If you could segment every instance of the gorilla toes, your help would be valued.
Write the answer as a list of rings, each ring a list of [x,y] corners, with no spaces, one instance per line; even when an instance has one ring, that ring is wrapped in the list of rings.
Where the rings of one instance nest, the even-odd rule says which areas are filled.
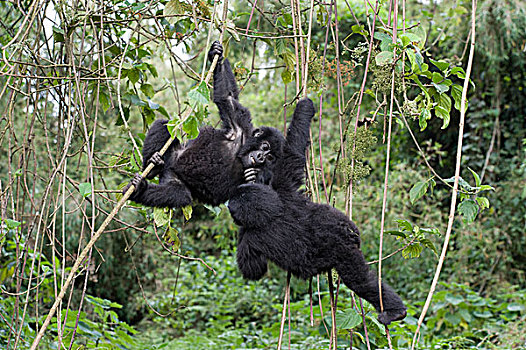
[[[154,166],[160,166],[164,165],[164,161],[162,158],[162,157],[159,152],[155,152],[151,157],[148,161],[154,164]]]
[[[386,326],[390,324],[392,322],[401,320],[405,318],[407,314],[407,312],[406,308],[402,308],[404,309],[386,310],[385,310],[378,315],[378,321],[384,325]]]
[[[219,55],[219,61],[221,61],[223,57],[223,48],[220,42],[218,41],[214,41],[208,53],[208,58],[211,63],[213,61],[215,56],[218,55]]]
[[[141,174],[137,173],[136,173],[130,183],[123,188],[122,193],[124,195],[132,185],[135,187],[134,193],[137,193],[139,188],[141,186],[143,178],[142,178]],[[132,196],[130,198],[134,196],[132,194]]]

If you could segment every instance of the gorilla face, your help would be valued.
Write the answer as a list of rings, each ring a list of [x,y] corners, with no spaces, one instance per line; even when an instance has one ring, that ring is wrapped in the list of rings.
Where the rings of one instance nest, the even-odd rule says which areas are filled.
[[[275,165],[277,161],[282,155],[282,150],[285,140],[282,134],[277,129],[270,127],[263,127],[253,130],[251,137],[248,138],[238,153],[238,157],[243,165],[244,169],[254,169],[257,173],[257,182],[266,184],[270,183]]]

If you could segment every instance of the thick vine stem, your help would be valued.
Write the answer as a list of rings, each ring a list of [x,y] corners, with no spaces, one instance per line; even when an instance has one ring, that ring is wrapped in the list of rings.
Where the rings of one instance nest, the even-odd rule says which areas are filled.
[[[424,306],[418,321],[417,328],[415,332],[411,348],[414,349],[418,340],[419,331],[432,300],[446,255],[454,221],[460,174],[460,170],[462,151],[464,125],[466,110],[467,91],[469,86],[470,76],[473,61],[475,44],[475,21],[477,2],[476,0],[472,0],[471,33],[471,41],[470,50],[462,92],[460,113],[459,130],[455,172],[448,224],[440,257],[432,283]]]

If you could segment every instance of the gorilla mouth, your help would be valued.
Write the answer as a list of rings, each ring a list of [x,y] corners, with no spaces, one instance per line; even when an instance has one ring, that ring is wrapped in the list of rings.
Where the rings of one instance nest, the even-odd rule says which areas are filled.
[[[249,157],[251,162],[251,165],[256,165],[256,158],[255,160],[254,156],[250,155]]]

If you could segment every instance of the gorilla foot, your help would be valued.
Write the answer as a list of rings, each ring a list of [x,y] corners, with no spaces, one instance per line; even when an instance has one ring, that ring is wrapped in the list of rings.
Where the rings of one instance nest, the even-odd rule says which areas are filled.
[[[218,41],[214,41],[208,53],[208,58],[211,63],[213,61],[215,56],[218,55],[219,57],[219,62],[222,60],[223,56],[223,48],[220,42]]]
[[[155,152],[151,157],[149,160],[150,164],[151,163],[155,166],[160,166],[164,165],[164,161],[162,158],[162,157],[159,152]]]
[[[244,174],[245,180],[247,183],[253,183],[256,181],[256,177],[259,171],[258,169],[254,168],[248,168],[244,170]]]
[[[122,193],[124,195],[132,185],[135,187],[134,193],[137,192],[137,191],[141,185],[143,179],[141,175],[142,174],[136,173],[130,183],[123,188]],[[133,196],[133,193],[131,197],[130,195],[130,200]]]
[[[392,322],[401,320],[405,318],[407,314],[407,310],[405,307],[402,309],[388,310],[384,310],[384,311],[378,314],[378,321],[382,324],[386,326],[390,324]]]

